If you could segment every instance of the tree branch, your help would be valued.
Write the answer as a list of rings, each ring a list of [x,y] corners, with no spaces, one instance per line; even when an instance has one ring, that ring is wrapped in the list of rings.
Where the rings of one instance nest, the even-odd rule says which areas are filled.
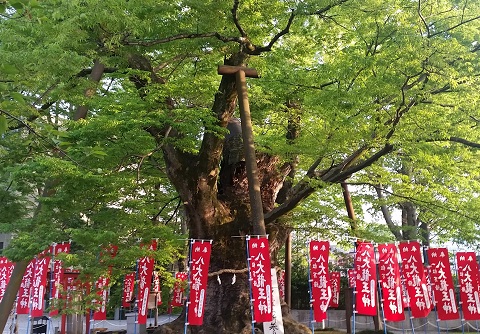
[[[312,14],[317,15],[321,15],[331,9],[344,3],[350,1],[348,0],[340,0],[338,1],[333,3],[323,8],[312,13]]]
[[[452,136],[452,137],[440,139],[434,139],[426,140],[426,142],[448,141],[459,143],[472,148],[480,149],[480,143],[473,142],[465,139],[464,138],[456,137]]]
[[[396,240],[398,241],[402,240],[402,236],[398,229],[398,228],[394,223],[391,216],[390,212],[387,206],[383,203],[380,206],[383,215],[388,228],[395,237]],[[378,199],[382,201],[386,198],[384,196],[383,193],[383,187],[380,185],[375,185],[374,187],[377,193]]]
[[[291,26],[295,17],[295,14],[293,10],[292,10],[289,18],[287,24],[283,30],[282,30],[274,36],[268,45],[261,47],[256,47],[255,49],[258,54],[262,53],[263,52],[271,51],[273,45],[277,42],[279,38],[288,33]]]
[[[386,144],[381,150],[362,162],[342,171],[338,166],[345,166],[357,159],[362,149],[356,151],[336,166],[330,169],[325,173],[316,173],[315,179],[330,183],[339,183],[349,177],[354,173],[363,169],[371,165],[376,161],[393,150],[393,145]],[[316,188],[311,186],[308,178],[302,180],[292,189],[292,193],[286,201],[276,208],[265,214],[264,219],[266,224],[270,223],[274,221],[292,210],[303,200],[315,192]]]
[[[242,39],[238,37],[229,37],[223,36],[216,32],[208,32],[206,33],[194,33],[188,34],[184,33],[162,38],[150,40],[127,40],[123,41],[123,45],[136,46],[143,46],[147,47],[166,43],[177,40],[187,39],[204,38],[209,38],[214,37],[221,41],[226,42],[233,42],[242,43]]]
[[[234,23],[241,36],[245,38],[247,37],[247,35],[242,26],[240,25],[237,13],[239,5],[240,0],[235,0],[231,11],[233,20]]]
[[[447,32],[457,28],[463,25],[476,20],[480,19],[480,16],[477,16],[470,19],[463,21],[463,20],[459,23],[453,26],[446,29],[429,35],[428,38],[430,38]]]

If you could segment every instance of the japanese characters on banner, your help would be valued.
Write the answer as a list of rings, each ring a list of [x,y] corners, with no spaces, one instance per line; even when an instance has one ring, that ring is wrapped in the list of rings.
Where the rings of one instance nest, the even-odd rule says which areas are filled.
[[[93,314],[93,320],[99,321],[102,320],[106,320],[107,310],[106,310],[108,294],[109,281],[110,283],[109,277],[105,276],[100,276],[94,285],[97,291],[98,300],[97,303],[99,307]]]
[[[65,308],[69,308],[69,304],[73,300],[76,294],[78,294],[82,284],[78,279],[79,273],[80,272],[75,270],[71,270],[69,271],[64,273],[63,277],[63,281],[66,305],[65,304]]]
[[[34,275],[35,260],[31,260],[26,269],[25,273],[22,279],[17,299],[17,306],[16,310],[17,314],[29,314],[30,293],[31,291]]]
[[[356,276],[355,270],[353,269],[349,269],[347,270],[348,286],[350,288],[355,288]]]
[[[107,306],[108,292],[110,281],[109,277],[111,270],[109,267],[109,272],[107,276],[103,276],[99,277],[95,284],[95,287],[97,291],[98,300],[97,303],[99,306],[97,310],[93,314],[93,319],[98,321],[102,320],[106,320],[106,316],[107,312],[106,308]],[[113,258],[116,256],[118,250],[118,246],[114,245],[110,245],[104,248],[100,255],[101,261],[103,261],[103,257],[106,256]]]
[[[133,298],[135,279],[135,272],[133,272],[125,275],[124,280],[122,298],[122,307],[127,308],[134,305],[131,305]]]
[[[0,301],[2,300],[5,293],[6,287],[8,284],[14,267],[14,263],[10,262],[6,257],[0,257]]]
[[[463,315],[465,320],[480,320],[480,292],[478,272],[479,271],[475,252],[457,252],[456,256],[457,264],[457,269],[460,288],[460,296],[462,303],[462,307]]]
[[[154,266],[154,259],[150,257],[144,257],[139,260],[138,267],[138,277],[139,281],[138,286],[138,324],[146,324],[147,320],[148,306],[148,302],[151,284]],[[157,241],[153,239],[149,246],[149,250],[153,251],[157,249]]]
[[[405,319],[402,291],[400,276],[397,247],[393,244],[378,244],[379,261],[378,265],[379,275],[382,292],[382,300],[385,320],[390,321],[401,321]]]
[[[430,266],[430,276],[434,297],[434,301],[436,304],[437,315],[439,320],[452,320],[459,319],[459,314],[455,297],[455,293],[449,259],[448,250],[445,248],[431,248],[427,250],[428,261]]]
[[[31,294],[31,305],[30,316],[35,317],[43,316],[44,300],[46,287],[47,277],[47,273],[50,262],[50,257],[48,256],[46,251],[45,251],[37,257],[35,261],[33,278]]]
[[[271,266],[268,237],[257,237],[247,236],[246,238],[248,251],[248,266],[250,281],[250,286],[252,298],[253,314],[253,322],[272,322],[272,294],[271,271]]]
[[[328,241],[315,241],[311,240],[309,244],[309,254],[310,276],[311,300],[315,322],[320,322],[326,319],[327,315],[327,311],[332,295],[328,266],[329,250],[330,249]]]
[[[206,293],[211,252],[211,245],[210,241],[206,241],[192,240],[191,245],[190,274],[190,284],[188,312],[187,317],[188,325],[203,325],[204,308],[206,299]]]
[[[340,288],[341,276],[340,272],[331,272],[330,275],[330,283],[332,291],[332,296],[329,307],[336,308],[339,306],[340,292]]]
[[[50,294],[52,299],[60,300],[60,288],[63,282],[64,269],[62,265],[62,261],[55,259],[59,254],[64,253],[70,253],[70,242],[66,243],[57,244],[53,245],[51,252],[53,256],[53,275],[52,279],[51,292]],[[58,309],[52,308],[49,314],[52,316],[58,315]]]
[[[360,242],[357,246],[354,264],[356,273],[355,290],[356,291],[355,298],[355,307],[358,314],[375,316],[377,312],[376,297],[376,271],[374,247],[371,243],[365,242]]]
[[[157,305],[158,306],[162,305],[161,293],[160,276],[159,272],[155,271],[154,270],[153,277],[153,291],[156,295]]]
[[[171,306],[175,307],[179,307],[183,306],[184,295],[185,287],[184,283],[187,279],[187,275],[188,276],[186,272],[177,272],[175,275],[175,281],[173,290],[173,294],[171,304]]]
[[[284,334],[284,330],[283,319],[281,309],[281,303],[279,289],[279,284],[278,284],[276,271],[273,267],[271,270],[272,284],[272,299],[273,303],[272,316],[272,322],[263,322],[263,330],[264,334]]]
[[[427,285],[421,253],[421,245],[416,241],[410,241],[408,242],[401,242],[399,246],[402,262],[403,271],[406,281],[407,291],[410,301],[411,316],[414,318],[422,318],[427,316],[431,310],[431,300],[428,291]]]
[[[285,271],[283,270],[282,269],[278,280],[278,286],[281,300],[284,300],[285,298]]]

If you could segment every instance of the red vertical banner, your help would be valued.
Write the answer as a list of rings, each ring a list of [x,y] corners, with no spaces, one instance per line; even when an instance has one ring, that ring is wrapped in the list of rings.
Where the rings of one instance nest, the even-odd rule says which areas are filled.
[[[161,292],[160,276],[159,272],[155,271],[154,270],[153,279],[153,291],[156,295],[157,302],[157,306],[158,306],[162,305]]]
[[[122,298],[122,307],[127,308],[134,305],[131,305],[131,304],[133,297],[135,281],[135,272],[131,272],[133,273],[129,273],[124,276],[124,280]]]
[[[268,237],[255,237],[247,236],[246,240],[248,249],[248,265],[250,280],[250,287],[252,294],[253,316],[254,322],[271,322],[273,318],[272,313],[272,308],[273,304],[272,297],[272,288],[271,267]]]
[[[19,291],[17,301],[17,308],[16,310],[17,314],[29,314],[30,295],[33,281],[34,275],[35,260],[32,260],[28,265],[25,272],[24,276],[23,276]]]
[[[382,299],[384,315],[385,320],[390,321],[403,321],[405,317],[401,282],[397,247],[393,244],[380,244],[378,247],[379,259],[378,266],[381,289],[382,289]]]
[[[57,302],[60,298],[61,286],[63,282],[64,269],[61,260],[56,259],[57,256],[62,253],[70,253],[70,243],[62,243],[60,244],[56,244],[52,246],[51,252],[53,256],[53,273],[51,289],[50,295],[52,300],[51,306]],[[50,316],[58,315],[58,309],[52,307],[50,312]]]
[[[332,292],[330,282],[330,277],[328,268],[329,248],[329,241],[317,241],[311,240],[309,246],[309,256],[310,276],[311,300],[315,322],[320,322],[326,319],[327,315],[327,310],[332,296]]]
[[[460,295],[462,303],[462,307],[463,315],[465,320],[480,320],[480,292],[478,272],[479,271],[475,252],[457,252],[456,256],[457,262],[458,277],[460,288]]]
[[[48,268],[50,263],[50,258],[47,254],[47,250],[39,254],[36,259],[35,262],[31,294],[31,306],[30,315],[33,317],[38,317],[43,315],[44,303],[44,299],[46,291],[47,275]]]
[[[144,257],[139,260],[138,267],[138,298],[137,296],[138,304],[138,324],[146,324],[147,320],[148,306],[148,302],[152,279],[154,266],[154,259],[150,257]],[[148,247],[149,250],[154,251],[157,249],[157,241],[153,239],[151,243]]]
[[[280,299],[283,300],[285,299],[285,271],[283,270],[281,270],[278,281],[278,285],[279,289]]]
[[[190,275],[190,289],[188,311],[188,325],[203,325],[204,308],[206,299],[206,293],[211,252],[211,245],[210,241],[192,241],[191,246]]]
[[[6,257],[0,257],[0,301],[2,300],[6,290],[6,286],[8,285],[14,265],[13,263],[9,261]]]
[[[63,291],[65,302],[65,307],[66,309],[70,307],[71,307],[71,303],[72,301],[79,292],[79,290],[82,285],[80,281],[78,280],[79,272],[77,271],[71,270],[73,271],[66,272],[64,273],[63,278]]]
[[[448,252],[447,248],[431,248],[427,250],[429,266],[430,280],[432,285],[434,297],[434,302],[436,305],[437,314],[439,320],[455,320],[460,318],[455,296],[455,292],[451,270]]]
[[[172,299],[171,304],[171,306],[178,307],[179,307],[183,306],[183,302],[184,296],[185,286],[184,282],[187,280],[187,276],[188,276],[186,272],[177,272],[175,275],[175,280]]]
[[[107,275],[99,277],[95,283],[95,287],[98,300],[95,301],[97,305],[97,309],[93,312],[93,320],[101,321],[102,320],[106,320],[107,308],[108,293],[109,291],[111,267],[109,267]],[[100,253],[100,262],[103,262],[106,257],[114,258],[116,255],[118,250],[118,246],[114,245],[110,245],[104,248]]]
[[[107,303],[109,283],[110,283],[109,277],[105,276],[100,276],[95,284],[95,288],[97,291],[97,297],[98,299],[96,303],[98,308],[94,311],[93,316],[93,320],[99,321],[106,320],[107,310]]]
[[[349,269],[347,270],[348,286],[350,288],[355,288],[356,276],[355,270],[353,269]]]
[[[376,271],[374,247],[371,243],[365,242],[359,242],[357,246],[354,263],[355,267],[356,277],[355,284],[356,288],[355,303],[355,307],[358,314],[375,316],[377,314],[376,295],[377,291],[376,284],[376,278],[377,274]]]
[[[340,293],[340,289],[341,277],[340,272],[331,272],[330,275],[330,283],[332,290],[332,296],[329,307],[336,308],[339,306]]]
[[[410,241],[408,242],[401,242],[399,247],[402,260],[403,271],[407,288],[407,292],[409,297],[411,314],[413,318],[422,318],[427,317],[431,310],[431,299],[428,290],[427,284],[421,252],[421,245],[416,241]]]

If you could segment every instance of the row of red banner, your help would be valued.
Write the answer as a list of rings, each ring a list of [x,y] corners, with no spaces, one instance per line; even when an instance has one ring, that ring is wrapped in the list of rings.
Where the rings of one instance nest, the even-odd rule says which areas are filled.
[[[349,271],[349,285],[355,288],[356,295],[355,300],[356,311],[360,314],[373,315],[377,313],[376,297],[377,293],[377,265],[378,267],[378,282],[381,288],[380,293],[384,317],[388,321],[401,321],[405,319],[405,308],[409,308],[412,318],[425,318],[435,306],[439,320],[455,320],[460,318],[460,304],[464,320],[480,320],[480,293],[479,268],[475,252],[457,252],[455,257],[457,265],[457,274],[460,291],[460,303],[457,301],[455,291],[448,250],[444,248],[426,248],[426,256],[428,260],[428,267],[422,260],[422,247],[417,241],[401,242],[398,246],[393,244],[381,244],[375,247],[370,243],[359,243],[356,250],[355,263],[355,268]]]

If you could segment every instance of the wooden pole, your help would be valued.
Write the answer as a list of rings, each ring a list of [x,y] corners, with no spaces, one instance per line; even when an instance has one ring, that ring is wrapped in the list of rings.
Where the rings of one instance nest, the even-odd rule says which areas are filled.
[[[235,74],[236,78],[236,86],[241,119],[242,133],[248,184],[250,202],[252,214],[253,234],[258,235],[266,235],[266,230],[264,221],[263,206],[261,197],[260,184],[258,177],[258,170],[256,160],[256,156],[253,137],[253,132],[246,82],[246,76],[253,77],[258,77],[256,70],[239,66],[230,66],[224,65],[218,67],[218,74],[227,75]]]
[[[289,308],[290,309],[292,308],[291,303],[291,283],[292,261],[292,237],[291,232],[287,235],[287,239],[285,245],[285,302]]]

